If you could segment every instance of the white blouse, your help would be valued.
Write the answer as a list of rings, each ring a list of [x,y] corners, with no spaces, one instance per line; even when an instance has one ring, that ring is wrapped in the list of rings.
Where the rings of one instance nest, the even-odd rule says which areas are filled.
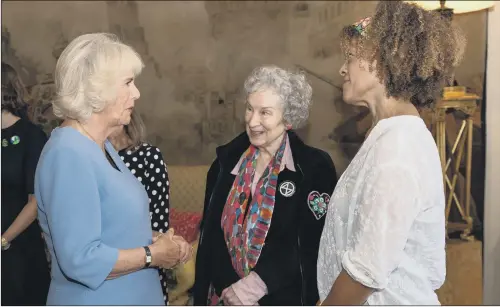
[[[322,302],[327,296],[333,284],[343,269],[354,279],[362,284],[376,290],[369,296],[366,305],[410,305],[440,304],[434,291],[444,283],[446,273],[445,258],[445,203],[442,170],[436,145],[423,120],[415,116],[397,116],[382,120],[375,126],[338,182],[331,199],[321,240],[317,268],[319,296]]]

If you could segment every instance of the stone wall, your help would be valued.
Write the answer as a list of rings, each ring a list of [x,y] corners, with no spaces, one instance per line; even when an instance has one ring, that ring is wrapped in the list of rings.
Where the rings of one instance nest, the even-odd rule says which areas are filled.
[[[147,123],[150,141],[160,147],[169,164],[208,164],[215,156],[215,147],[229,140],[242,130],[243,105],[240,93],[244,79],[255,66],[263,64],[276,64],[283,67],[307,69],[314,92],[314,103],[308,125],[299,132],[309,144],[322,148],[332,155],[340,174],[358,147],[369,124],[369,118],[359,110],[343,104],[338,89],[341,83],[338,71],[343,61],[336,38],[342,26],[355,21],[373,12],[376,1],[157,1],[4,1],[2,8],[2,59],[11,64],[18,70],[33,96],[33,111],[48,131],[57,123],[51,118],[50,101],[53,90],[52,75],[58,55],[70,40],[82,33],[104,31],[116,33],[135,48],[143,57],[146,67],[137,81],[142,97],[136,104]],[[482,76],[484,71],[485,19],[481,12],[455,17],[456,22],[462,25],[470,41],[465,60],[457,75],[459,82],[472,87],[482,86]]]

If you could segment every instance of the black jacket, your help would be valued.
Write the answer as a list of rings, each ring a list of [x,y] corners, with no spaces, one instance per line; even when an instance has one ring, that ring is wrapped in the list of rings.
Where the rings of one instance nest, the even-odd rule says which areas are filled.
[[[254,269],[267,286],[268,294],[259,301],[259,305],[315,305],[318,299],[316,265],[320,239],[326,215],[316,218],[309,206],[307,199],[310,193],[315,191],[322,195],[327,194],[331,196],[337,181],[336,171],[330,156],[324,151],[305,145],[295,133],[290,131],[288,134],[296,172],[285,169],[279,174],[272,222],[261,255]],[[208,173],[203,217],[196,263],[194,294],[194,305],[206,305],[210,283],[214,285],[216,292],[220,296],[223,289],[238,281],[239,277],[233,268],[221,228],[221,214],[235,177],[230,173],[250,144],[247,133],[242,133],[229,143],[217,148],[217,156]],[[295,189],[293,195],[287,197],[280,193],[280,185],[287,181],[292,182]]]

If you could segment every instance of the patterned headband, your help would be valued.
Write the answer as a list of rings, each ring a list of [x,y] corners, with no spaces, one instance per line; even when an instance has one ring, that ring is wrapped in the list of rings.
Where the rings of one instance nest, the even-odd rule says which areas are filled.
[[[371,21],[371,17],[366,17],[357,22],[353,24],[354,27],[360,35],[364,37],[366,34],[366,29],[370,23]]]

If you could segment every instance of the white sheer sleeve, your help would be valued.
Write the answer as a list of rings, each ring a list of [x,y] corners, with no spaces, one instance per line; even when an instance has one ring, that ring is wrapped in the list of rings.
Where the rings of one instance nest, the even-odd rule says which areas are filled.
[[[413,222],[420,211],[419,192],[419,186],[412,170],[399,162],[397,163],[386,163],[368,171],[364,186],[361,187],[358,209],[354,211],[352,240],[342,258],[342,266],[353,279],[370,288],[379,289],[384,289],[387,285],[390,273],[397,268],[404,256],[404,250]]]

